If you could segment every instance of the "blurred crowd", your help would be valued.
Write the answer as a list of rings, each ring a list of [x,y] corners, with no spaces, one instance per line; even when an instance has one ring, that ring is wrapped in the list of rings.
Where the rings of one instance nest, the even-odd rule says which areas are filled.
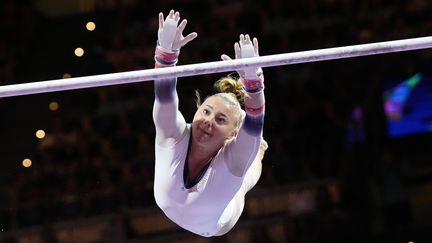
[[[424,36],[432,29],[431,3],[425,0],[405,1],[375,0],[349,1],[327,0],[310,0],[289,2],[281,0],[262,1],[192,0],[158,2],[138,1],[130,5],[123,1],[109,1],[113,8],[101,8],[91,13],[83,13],[84,19],[93,19],[98,26],[91,39],[77,33],[86,46],[89,60],[72,68],[74,76],[126,71],[152,68],[157,26],[157,13],[174,8],[190,21],[185,32],[197,31],[199,38],[182,50],[179,63],[186,64],[218,60],[221,53],[233,54],[232,46],[240,33],[248,33],[259,38],[261,55],[271,54]],[[417,53],[414,62],[409,53],[402,55],[390,54],[386,57],[362,58],[265,69],[267,105],[264,136],[270,146],[263,163],[263,175],[257,187],[263,188],[326,178],[338,178],[343,186],[343,206],[345,210],[355,212],[354,218],[364,222],[368,222],[376,196],[371,188],[371,182],[383,198],[388,175],[386,164],[392,157],[380,151],[385,128],[381,125],[384,119],[379,107],[382,92],[380,82],[389,78],[409,76],[424,66],[430,55]],[[154,132],[151,116],[153,94],[151,83],[143,83],[94,89],[76,94],[62,94],[63,106],[59,111],[50,113],[46,126],[47,136],[37,144],[33,166],[28,169],[19,169],[8,191],[8,207],[0,212],[6,229],[26,227],[56,222],[67,219],[83,218],[135,208],[154,206],[153,192]],[[41,37],[63,38],[45,28],[48,22],[54,31],[81,21],[81,14],[54,19],[42,15],[32,0],[22,1],[5,0],[0,5],[0,85],[25,82],[37,78],[52,78],[49,73],[65,71],[45,67],[61,60],[38,60],[42,55],[49,59],[61,46],[62,42],[45,44]],[[220,74],[180,79],[192,80],[179,83],[180,105],[187,120],[191,119],[195,108],[193,94],[195,88],[210,94],[212,85]],[[396,171],[390,181],[401,188],[393,202],[404,207],[407,200]],[[408,213],[395,220],[407,222]],[[361,116],[353,116],[359,106],[362,110]]]

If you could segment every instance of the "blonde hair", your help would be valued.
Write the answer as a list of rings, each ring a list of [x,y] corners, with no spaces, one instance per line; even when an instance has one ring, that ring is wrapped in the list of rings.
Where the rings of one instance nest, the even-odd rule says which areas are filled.
[[[234,75],[227,75],[229,76],[223,77],[215,82],[214,89],[218,92],[206,98],[215,96],[219,97],[223,99],[229,103],[235,108],[236,114],[238,118],[235,125],[237,130],[240,126],[244,117],[244,112],[241,108],[244,102],[244,92],[243,86],[240,79],[232,76]],[[196,100],[197,106],[201,106],[201,99],[198,91],[196,91]]]
[[[237,79],[232,76],[227,76],[222,78],[215,82],[214,87],[215,90],[220,93],[227,93],[231,95],[237,100],[240,105],[243,105],[244,101],[244,91],[242,83],[240,79]]]

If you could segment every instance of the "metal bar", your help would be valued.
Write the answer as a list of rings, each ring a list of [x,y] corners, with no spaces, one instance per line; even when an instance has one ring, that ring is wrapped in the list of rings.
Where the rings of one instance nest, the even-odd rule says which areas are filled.
[[[194,76],[213,73],[218,73],[237,70],[248,67],[266,67],[287,65],[355,57],[406,51],[430,48],[432,48],[432,36],[430,37],[424,37],[390,41],[322,49],[280,54],[224,61],[218,61],[194,64],[183,65],[172,67],[123,72],[63,79],[52,80],[10,85],[0,86],[0,97],[7,97],[50,92],[79,89],[104,86],[140,82],[177,77]]]

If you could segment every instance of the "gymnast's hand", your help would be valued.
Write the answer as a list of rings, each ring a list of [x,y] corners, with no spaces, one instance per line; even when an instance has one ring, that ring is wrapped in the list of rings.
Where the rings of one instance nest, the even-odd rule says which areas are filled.
[[[162,49],[167,52],[172,52],[179,51],[181,47],[185,45],[189,42],[197,37],[197,33],[193,32],[184,37],[182,33],[187,23],[187,19],[183,19],[179,25],[178,24],[180,17],[180,13],[173,10],[171,10],[165,20],[164,19],[163,13],[159,13],[159,19],[158,40],[159,44]]]
[[[241,34],[240,37],[239,42],[234,43],[235,57],[237,59],[244,58],[255,57],[259,56],[258,46],[258,42],[257,38],[253,38],[253,40],[251,40],[249,35],[247,34],[245,35]],[[253,67],[249,67],[251,68],[244,68],[241,70],[237,71],[243,79],[256,79],[260,76],[262,72],[261,68]],[[222,60],[231,60],[231,58],[224,54],[220,56]]]

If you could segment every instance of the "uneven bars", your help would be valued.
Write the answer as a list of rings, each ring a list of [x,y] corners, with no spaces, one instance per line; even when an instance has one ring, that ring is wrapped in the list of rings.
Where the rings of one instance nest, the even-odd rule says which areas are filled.
[[[247,67],[269,67],[321,61],[388,53],[405,51],[432,48],[432,36],[427,37],[423,37],[364,44],[297,52],[271,55],[250,58],[182,65],[171,67],[114,73],[52,80],[0,86],[0,97],[7,97],[51,92],[78,89],[105,86],[138,82],[177,77],[194,76],[213,73],[218,73],[237,70]]]

